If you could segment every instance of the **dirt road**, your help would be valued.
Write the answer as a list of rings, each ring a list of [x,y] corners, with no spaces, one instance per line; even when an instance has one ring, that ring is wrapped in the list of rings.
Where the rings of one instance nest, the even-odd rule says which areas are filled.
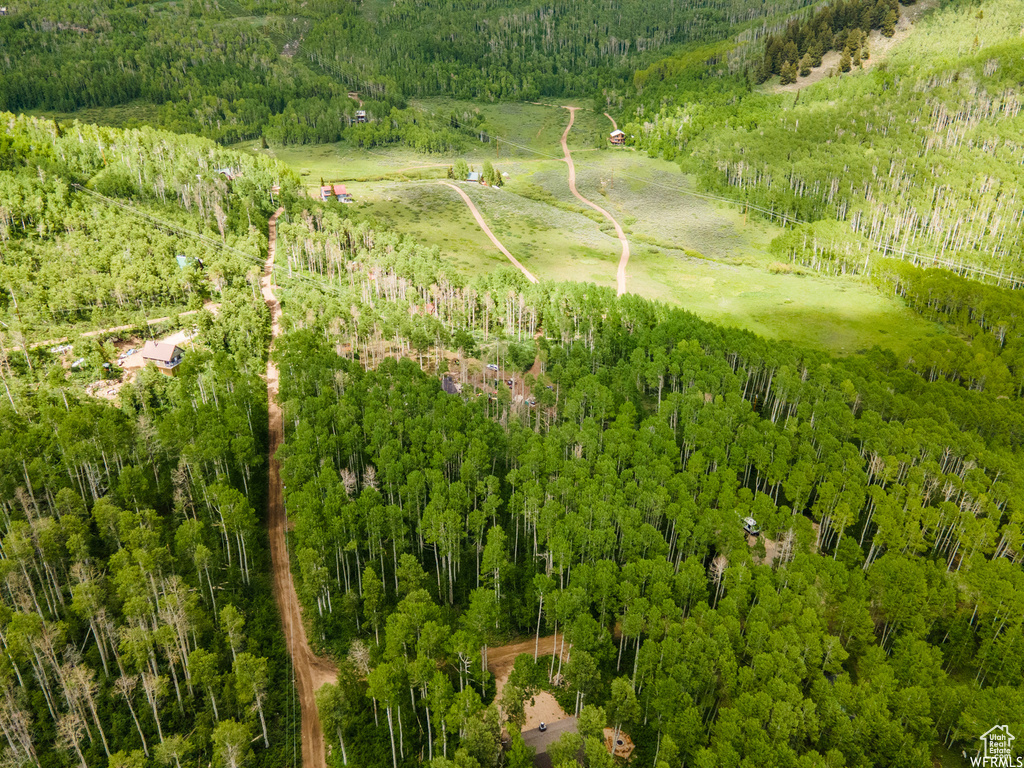
[[[279,386],[279,370],[269,359],[266,376],[268,389],[270,477],[268,499],[268,524],[274,581],[274,591],[294,668],[297,691],[300,700],[302,724],[302,763],[305,768],[326,768],[325,747],[314,692],[323,684],[336,682],[337,671],[332,662],[314,655],[309,647],[291,572],[285,533],[286,524],[279,464],[275,454],[283,439],[282,413],[277,398]],[[280,335],[280,304],[273,292],[272,274],[276,242],[276,219],[285,210],[281,208],[270,218],[268,257],[260,286],[272,318],[272,339]]]
[[[449,182],[442,181],[438,183],[453,189],[463,198],[480,227],[493,243],[510,261],[515,266],[519,269],[530,282],[534,283],[538,282],[537,278],[528,270],[514,257],[509,252],[495,236],[485,222],[481,214],[473,202],[464,191],[455,185]]]
[[[630,247],[622,228],[613,216],[606,210],[581,195],[576,187],[575,176],[575,167],[567,143],[567,137],[573,125],[577,107],[564,106],[570,113],[570,120],[562,136],[561,141],[565,161],[568,167],[568,179],[570,188],[574,196],[582,202],[600,213],[611,222],[615,229],[622,246],[622,252],[617,271],[617,295],[622,296],[626,291],[626,268],[630,255]]]
[[[614,119],[609,113],[605,112],[604,111],[604,116],[608,118],[611,122],[613,127],[613,131],[618,129],[617,123]]]

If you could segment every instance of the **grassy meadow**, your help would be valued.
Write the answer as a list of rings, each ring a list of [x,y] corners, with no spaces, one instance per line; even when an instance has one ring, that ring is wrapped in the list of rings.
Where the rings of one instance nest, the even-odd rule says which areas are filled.
[[[877,344],[901,353],[923,338],[944,332],[861,279],[824,277],[777,270],[767,246],[784,230],[759,219],[749,219],[735,206],[697,196],[693,180],[680,173],[677,165],[625,148],[610,148],[605,141],[612,124],[605,115],[581,108],[569,137],[580,193],[610,211],[625,229],[632,251],[627,273],[629,291],[683,307],[709,320],[847,355]],[[479,110],[487,132],[501,139],[469,148],[460,156],[478,170],[489,159],[506,177],[503,189],[462,184],[499,240],[540,279],[586,281],[613,288],[621,247],[609,222],[571,196],[559,141],[569,118],[566,109],[544,105],[499,103],[483,105],[447,100],[417,102],[423,111],[464,118]],[[346,182],[360,212],[380,218],[422,242],[436,246],[467,276],[508,263],[476,224],[468,208],[455,192],[439,183],[456,157],[426,155],[404,148],[361,149],[344,143],[249,149],[274,156],[299,172],[312,196],[321,182]]]

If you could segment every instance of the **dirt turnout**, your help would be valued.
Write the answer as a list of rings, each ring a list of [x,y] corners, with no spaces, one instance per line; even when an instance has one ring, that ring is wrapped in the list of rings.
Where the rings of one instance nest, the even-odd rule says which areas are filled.
[[[534,283],[538,282],[537,278],[514,257],[510,253],[496,237],[487,225],[478,209],[472,201],[464,191],[455,185],[449,182],[437,182],[455,190],[463,198],[477,222],[483,231],[500,251],[509,259],[511,263],[519,269],[530,282]]]
[[[488,649],[488,669],[496,678],[496,699],[500,700],[501,694],[517,656],[524,653],[533,654],[537,646],[535,638],[503,646]],[[534,695],[532,703],[528,701],[525,707],[526,720],[523,726],[524,732],[538,727],[541,722],[551,724],[570,717],[561,708],[553,696],[545,690]],[[539,655],[555,655],[562,650],[563,635],[552,635],[539,638]],[[563,660],[568,660],[569,654],[566,646]]]
[[[300,608],[291,573],[285,533],[285,514],[279,463],[274,456],[283,439],[282,413],[278,402],[279,374],[277,367],[268,360],[266,373],[269,405],[269,465],[268,524],[274,580],[274,591],[295,672],[296,684],[301,707],[302,729],[302,763],[305,768],[326,768],[325,747],[314,692],[323,684],[336,681],[337,670],[329,660],[315,656],[309,648]],[[270,219],[268,257],[261,285],[263,295],[272,317],[272,339],[280,335],[280,304],[273,292],[272,278],[276,241],[276,220],[285,209],[280,207]]]
[[[626,291],[626,268],[630,255],[630,247],[621,226],[609,212],[581,195],[576,187],[575,176],[575,167],[567,143],[567,137],[574,123],[575,113],[578,107],[564,106],[570,113],[570,120],[562,136],[561,141],[565,161],[568,167],[568,182],[573,195],[582,202],[600,213],[611,222],[622,245],[622,252],[617,271],[617,295],[622,296]]]

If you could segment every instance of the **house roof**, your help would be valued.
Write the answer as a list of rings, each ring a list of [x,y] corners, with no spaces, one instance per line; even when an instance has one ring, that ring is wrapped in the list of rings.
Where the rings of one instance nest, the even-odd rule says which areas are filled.
[[[470,172],[467,177],[467,181],[479,181],[481,178],[481,174],[477,172]]]
[[[624,132],[620,129],[616,129],[609,135],[613,137],[618,136],[624,136]]]
[[[168,362],[181,355],[182,351],[176,345],[163,342],[155,342],[150,340],[145,342],[141,353],[144,359],[162,362]]]
[[[357,118],[359,116],[365,116],[366,114],[365,110],[357,110],[355,114],[356,114]]]
[[[336,195],[343,195],[348,194],[345,184],[333,184],[333,193]]]

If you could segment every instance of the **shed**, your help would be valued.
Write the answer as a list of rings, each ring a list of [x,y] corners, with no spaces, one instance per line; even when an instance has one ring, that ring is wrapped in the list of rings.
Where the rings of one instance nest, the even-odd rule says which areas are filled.
[[[163,342],[147,341],[143,347],[141,354],[145,362],[152,362],[164,375],[173,376],[177,367],[181,363],[183,356],[183,351],[174,344]]]
[[[625,140],[625,133],[621,130],[617,129],[610,134],[609,139],[612,144],[619,145],[623,145]]]
[[[467,181],[477,183],[482,183],[482,174],[474,171],[469,173],[467,177]]]
[[[442,377],[442,387],[444,391],[449,394],[457,394],[459,391],[459,387],[450,376],[446,375]]]

